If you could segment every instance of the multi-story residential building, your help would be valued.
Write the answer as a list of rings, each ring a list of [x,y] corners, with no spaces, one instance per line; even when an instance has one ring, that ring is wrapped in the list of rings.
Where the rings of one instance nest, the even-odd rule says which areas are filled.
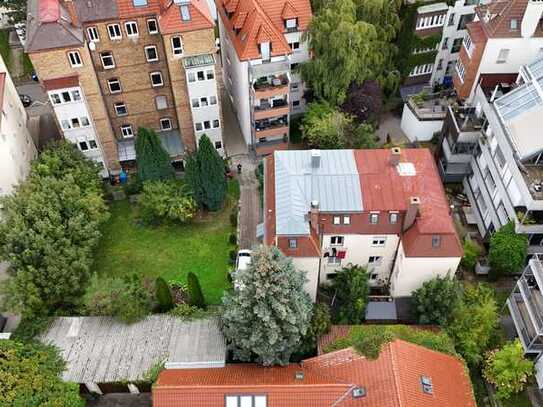
[[[515,223],[516,232],[529,235],[529,253],[543,253],[543,163],[541,159],[543,152],[543,142],[537,137],[543,126],[543,58],[522,68],[514,84],[499,84],[492,87],[484,87],[484,83],[478,84],[471,106],[450,110],[450,126],[445,129],[439,161],[445,176],[450,175],[449,170],[452,164],[455,175],[467,174],[463,181],[465,191],[471,204],[482,237],[489,237],[492,232],[511,221]]]
[[[307,291],[315,298],[317,286],[334,278],[338,270],[350,263],[368,267],[370,274],[370,285],[381,291],[388,291],[392,297],[408,297],[426,281],[434,277],[455,273],[463,252],[450,215],[450,210],[432,154],[426,149],[395,149],[389,150],[343,150],[277,151],[265,160],[264,211],[264,244],[277,246],[285,255],[292,258],[297,268],[308,272]]]
[[[1,112],[0,119],[0,197],[10,194],[15,186],[21,182],[28,175],[30,168],[30,162],[37,156],[37,151],[34,143],[27,128],[27,123],[28,119],[27,114],[20,100],[18,93],[2,58],[0,56],[0,108]]]
[[[543,2],[536,0],[494,0],[488,4],[477,7],[475,21],[467,25],[467,31],[456,66],[453,78],[454,86],[460,98],[469,100],[473,97],[478,84],[482,82],[504,82],[512,73],[515,77],[521,65],[527,64],[542,55],[543,45]]]
[[[77,144],[86,155],[104,164],[104,170],[118,170],[121,164],[135,160],[135,139],[138,128],[143,127],[158,131],[163,145],[174,161],[181,159],[185,151],[195,150],[200,135],[207,134],[219,152],[223,154],[221,109],[215,55],[214,24],[204,0],[31,0],[28,5],[27,37],[26,48],[42,83],[49,96],[57,119],[65,138]]]
[[[302,39],[311,17],[310,0],[216,0],[219,26],[223,75],[225,88],[231,100],[247,145],[261,155],[266,154],[276,149],[285,149],[289,138],[289,115],[305,110],[304,85],[295,67],[309,58],[307,42]]]

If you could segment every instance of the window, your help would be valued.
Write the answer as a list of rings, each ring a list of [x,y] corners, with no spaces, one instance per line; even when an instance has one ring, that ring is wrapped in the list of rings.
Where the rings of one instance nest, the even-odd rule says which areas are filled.
[[[83,141],[79,142],[79,147],[81,151],[87,151],[89,149],[88,145],[86,141]]]
[[[123,37],[122,36],[121,30],[119,24],[111,24],[107,26],[109,36],[111,40],[119,40]]]
[[[73,101],[77,101],[81,100],[81,95],[79,90],[75,90],[71,92],[72,97]]]
[[[206,76],[207,80],[213,80],[214,78],[214,71],[212,70],[207,70],[206,72]]]
[[[297,247],[297,240],[295,239],[289,239],[289,248],[292,249],[296,249]]]
[[[368,260],[368,264],[370,265],[374,265],[375,266],[380,265],[382,258],[382,256],[370,256]]]
[[[516,19],[511,19],[510,22],[510,30],[513,31],[517,31],[518,29],[518,20]]]
[[[95,140],[88,140],[90,149],[98,149],[97,144]]]
[[[453,42],[451,50],[451,53],[455,53],[459,52],[462,46],[463,41],[463,37],[458,37],[460,38],[456,38]]]
[[[215,105],[217,104],[217,100],[216,96],[210,96],[209,101],[210,105]]]
[[[344,237],[342,236],[331,236],[330,243],[332,245],[342,246],[344,242]]]
[[[339,225],[341,222],[341,218],[338,216],[334,216],[333,219],[333,224],[335,225]]]
[[[501,49],[498,56],[497,61],[498,64],[501,64],[506,62],[510,51],[509,49]]]
[[[136,22],[132,21],[125,23],[125,28],[127,35],[127,36],[131,37],[138,36],[139,34],[138,30],[138,26]]]
[[[432,238],[432,247],[435,248],[439,248],[441,244],[441,236],[439,235],[433,235]]]
[[[292,106],[295,107],[299,107],[300,105],[300,100],[296,100],[292,102]]]
[[[385,246],[386,238],[387,237],[374,237],[372,240],[372,246],[378,247],[382,247]]]
[[[446,36],[443,40],[443,41],[441,49],[443,50],[448,49],[448,44],[449,38],[447,37]]]
[[[150,73],[151,83],[153,87],[156,87],[163,86],[163,82],[162,75],[160,71],[156,71],[158,72],[154,72]]]
[[[121,133],[124,138],[128,138],[133,137],[134,134],[133,133],[132,126],[130,125],[122,125],[121,128]]]
[[[70,92],[66,91],[67,92],[61,92],[62,101],[65,103],[68,103],[72,101]]]
[[[202,131],[203,129],[202,123],[201,122],[197,122],[196,124],[195,122],[195,127],[196,131]]]
[[[192,99],[191,103],[193,108],[199,108],[200,106],[200,100],[197,98],[193,98],[195,99]]]
[[[102,52],[100,55],[102,63],[104,69],[111,69],[115,68],[115,64],[112,52],[107,51],[109,52]]]
[[[127,109],[127,108],[124,102],[117,102],[119,103],[115,103],[114,108],[117,116],[125,116],[128,114]]]
[[[289,44],[291,49],[294,50],[298,50],[300,47],[300,43],[298,42],[294,42]]]
[[[67,130],[67,129],[71,129],[70,121],[66,120],[62,120],[61,123],[61,125],[62,129]]]
[[[267,407],[267,397],[264,395],[227,395],[225,399],[225,407]]]
[[[198,71],[197,73],[197,77],[198,81],[204,81],[205,79],[204,71]]]
[[[190,11],[188,5],[181,5],[180,7],[181,17],[182,21],[190,21],[191,19]]]
[[[162,110],[167,108],[168,106],[167,104],[167,100],[166,96],[156,96],[155,101],[156,106],[157,110]]]
[[[213,128],[218,128],[220,127],[220,123],[218,119],[214,119],[216,120],[213,120]]]
[[[203,124],[205,130],[206,128],[206,130],[211,128],[211,122],[209,121],[204,121]]]
[[[343,216],[343,224],[345,225],[349,225],[350,223],[350,216]]]
[[[271,56],[270,53],[270,43],[268,42],[262,42],[264,43],[260,43],[259,46],[260,51],[262,60],[267,61],[269,61]]]
[[[427,394],[432,394],[433,392],[433,387],[431,378],[426,376],[421,376],[421,381],[422,391]]]
[[[341,258],[336,257],[332,256],[329,256],[328,259],[328,264],[331,265],[340,265],[341,263]]]
[[[397,223],[399,218],[399,214],[395,212],[391,212],[389,215],[389,223],[394,224],[396,224]]]
[[[412,76],[426,75],[431,73],[433,69],[433,64],[423,64],[425,65],[420,65],[413,68],[409,75],[409,76],[414,77]]]
[[[370,213],[369,220],[371,225],[372,224],[377,224],[379,220],[379,214],[377,213]]]
[[[450,26],[454,25],[455,17],[455,13],[452,13],[449,15],[448,26]]]
[[[136,7],[147,6],[148,2],[147,0],[133,0],[133,5]]]
[[[422,16],[418,18],[416,26],[416,30],[428,29],[430,28],[442,26],[444,25],[445,18],[446,14],[442,14],[440,15],[426,16]]]
[[[473,14],[466,14],[461,16],[459,20],[458,26],[458,30],[465,30],[467,26],[467,24],[473,21],[475,16],[475,14],[471,13]]]
[[[122,90],[120,80],[116,78],[112,78],[114,79],[110,79],[107,81],[109,89],[111,94],[120,93]]]
[[[160,119],[160,126],[161,130],[165,131],[173,129],[172,128],[172,123],[171,119],[167,118],[164,118]]]
[[[194,82],[196,81],[196,77],[194,73],[195,72],[189,72],[188,75],[188,81],[190,82]]]
[[[297,27],[297,19],[295,18],[291,19],[286,19],[285,22],[285,27],[288,31],[295,30]]]
[[[99,42],[99,36],[97,28],[93,26],[94,27],[89,27],[87,28],[87,32],[88,40],[90,41]]]
[[[172,47],[172,51],[174,55],[175,56],[182,55],[183,53],[183,46],[181,37],[177,36],[176,37],[172,37],[171,41]]]
[[[159,32],[157,23],[156,19],[148,19],[147,22],[147,26],[149,34],[156,34]]]
[[[464,46],[466,50],[468,55],[471,59],[472,56],[473,46],[472,40],[468,32],[466,35],[464,39]]]
[[[72,52],[68,52],[68,56],[70,63],[72,67],[80,67],[82,66],[82,62],[80,54],[78,51],[70,51]]]
[[[81,121],[81,125],[84,127],[86,127],[90,125],[90,123],[88,117],[84,116],[80,118]]]
[[[459,77],[462,82],[464,81],[465,73],[465,67],[460,59],[458,59],[455,66],[457,73]]]
[[[54,93],[50,95],[50,98],[53,104],[58,104],[62,103],[61,99],[59,94]]]
[[[370,276],[370,280],[376,280],[378,276],[378,274],[376,273],[371,273]]]
[[[201,99],[200,97],[201,106],[203,107],[208,106],[208,101],[207,97],[202,97]]]
[[[147,46],[144,48],[147,61],[149,62],[153,62],[158,61],[158,54],[157,47],[153,45],[151,46]]]
[[[72,118],[71,120],[71,124],[72,128],[77,128],[81,127],[80,121],[79,118]]]
[[[215,143],[215,147],[217,150],[222,148],[222,142],[220,141],[216,141]]]

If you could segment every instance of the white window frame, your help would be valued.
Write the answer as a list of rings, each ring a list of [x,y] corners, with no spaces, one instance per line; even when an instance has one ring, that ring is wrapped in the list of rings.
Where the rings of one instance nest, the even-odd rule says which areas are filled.
[[[103,69],[107,70],[112,69],[114,69],[116,66],[113,54],[111,51],[106,51],[101,53],[100,54],[100,58],[102,63]],[[112,64],[113,65],[106,65],[104,61],[105,58],[111,58]]]
[[[111,94],[117,94],[122,93],[122,86],[120,80],[117,78],[113,78],[107,80],[109,90]],[[118,84],[119,90],[117,91],[112,90],[112,86],[111,88],[112,83],[114,83]]]
[[[139,29],[138,25],[136,21],[128,21],[124,23],[124,24],[127,37],[138,37],[139,35]]]
[[[144,46],[144,51],[147,62],[155,62],[159,61],[159,59],[158,48],[154,45]],[[154,50],[155,56],[155,58],[149,58],[148,50]]]
[[[89,41],[94,42],[100,42],[100,39],[98,30],[96,26],[92,26],[87,28],[87,36]]]
[[[122,125],[120,126],[122,138],[130,138],[134,137],[133,128],[132,130],[132,125],[128,125]]]
[[[217,117],[217,119],[213,119],[212,122],[212,128],[215,129],[220,128],[220,121]]]
[[[116,23],[112,24],[107,25],[107,29],[110,40],[114,41],[121,40],[122,38],[122,33],[120,25]]]
[[[114,105],[114,109],[117,117],[121,117],[129,115],[128,114],[128,110],[125,102],[116,102]],[[119,109],[123,109],[125,113],[121,113],[120,114]]]
[[[371,212],[369,216],[369,223],[372,224],[378,224],[379,222],[379,213],[375,212]]]
[[[292,249],[297,249],[298,247],[297,243],[297,239],[295,238],[290,238],[288,239],[289,249],[294,250]]]
[[[510,54],[510,49],[504,48],[502,49],[500,49],[497,58],[496,63],[499,64],[505,64]]]
[[[172,120],[169,118],[161,118],[160,121],[160,127],[161,131],[165,131],[172,130],[173,128]],[[163,126],[164,123],[168,122],[168,126],[166,127]]]
[[[76,50],[72,51],[68,51],[68,59],[70,64],[72,68],[82,67],[83,65],[81,54]]]
[[[159,32],[159,28],[157,20],[154,18],[150,18],[152,19],[147,19],[147,25],[148,33],[152,35],[154,34],[158,34]],[[150,26],[151,21],[155,26],[155,30],[152,30]]]
[[[164,82],[163,77],[161,71],[154,71],[149,74],[151,82],[152,87],[160,87],[164,86]],[[158,76],[160,77],[160,84],[155,84],[153,78],[154,77],[155,77]]]
[[[336,235],[330,237],[330,245],[333,246],[343,246],[344,244],[344,236]]]
[[[297,28],[297,19],[295,18],[291,19],[286,19],[285,22],[285,27],[287,30],[290,29]]]
[[[350,225],[351,223],[351,219],[349,215],[344,215],[342,219],[343,225]]]
[[[155,105],[158,111],[159,110],[163,110],[168,108],[168,104],[167,97],[163,95],[157,95],[155,98]],[[161,98],[160,101],[164,100],[164,107],[160,107],[159,104],[159,98]]]
[[[260,48],[261,59],[264,61],[269,61],[271,58],[271,45],[269,41],[268,41],[258,44],[260,45],[259,49]]]
[[[182,56],[184,52],[183,43],[181,36],[175,36],[171,38],[171,42],[172,52],[174,56],[174,57],[178,57]],[[174,43],[174,40],[179,40],[179,44],[177,47]]]
[[[51,93],[50,96],[51,103],[54,105],[58,105],[63,103],[61,97],[61,95],[57,93]]]
[[[203,127],[203,123],[201,122],[195,122],[195,130],[196,132],[200,132],[204,131]],[[198,128],[199,127],[201,128]]]
[[[455,68],[456,72],[458,76],[462,83],[464,82],[465,74],[465,67],[462,62],[460,58],[456,61]]]
[[[392,224],[397,224],[399,220],[399,213],[397,212],[390,212],[389,215],[389,223]],[[393,220],[394,218],[394,222]]]
[[[386,244],[386,237],[382,236],[374,236],[372,239],[371,247],[384,247]]]
[[[184,21],[190,21],[191,19],[190,8],[189,10],[188,4],[181,4],[180,7],[181,20]]]

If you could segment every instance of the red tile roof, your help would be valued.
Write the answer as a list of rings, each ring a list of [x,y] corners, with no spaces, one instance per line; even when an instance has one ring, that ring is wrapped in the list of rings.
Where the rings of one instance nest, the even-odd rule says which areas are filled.
[[[57,78],[43,81],[44,88],[48,91],[66,88],[79,86],[79,80],[78,75],[72,75],[65,77]]]
[[[194,407],[223,406],[225,395],[250,394],[266,394],[268,407],[328,407],[333,406],[394,407],[427,407],[431,406],[450,407],[475,407],[470,382],[463,364],[453,357],[399,340],[394,341],[384,346],[378,359],[373,361],[358,354],[351,348],[338,351],[306,360],[300,365],[293,364],[283,367],[266,368],[251,364],[228,365],[223,368],[207,369],[163,370],[153,388],[153,406],[158,407],[170,407],[184,405]],[[432,378],[433,394],[427,394],[422,391],[421,376]],[[367,393],[365,397],[354,399],[351,391],[357,387],[363,387]],[[296,379],[296,372],[303,372],[303,379]]]
[[[487,4],[477,7],[476,11],[482,23],[484,29],[488,37],[493,38],[510,38],[521,37],[521,22],[527,10],[529,0],[495,0]],[[539,25],[535,32],[534,36],[539,37],[543,36],[543,28]],[[517,20],[517,30],[510,30],[511,19]],[[487,22],[485,18],[488,11],[489,18]]]
[[[60,7],[59,0],[41,0],[39,4],[39,18],[40,22],[45,23],[55,22],[59,20],[60,16]]]
[[[119,18],[123,19],[128,18],[140,17],[140,16],[160,14],[162,9],[161,0],[148,0],[147,5],[145,6],[134,6],[133,0],[116,0],[118,10]],[[166,3],[164,0],[162,3]]]
[[[172,3],[162,14],[159,19],[160,30],[162,34],[170,34],[180,32],[184,32],[214,28],[214,23],[207,5],[206,0],[192,0],[189,5],[189,10],[191,18],[190,21],[183,21],[181,18],[181,14],[180,7]]]
[[[271,43],[271,55],[276,56],[290,54],[291,50],[285,38],[285,18],[297,18],[300,32],[306,30],[312,15],[309,0],[216,0],[218,14],[221,19],[232,42],[240,60],[260,59],[258,44],[267,40]],[[230,17],[226,13],[233,13]],[[237,34],[234,29],[240,30]]]

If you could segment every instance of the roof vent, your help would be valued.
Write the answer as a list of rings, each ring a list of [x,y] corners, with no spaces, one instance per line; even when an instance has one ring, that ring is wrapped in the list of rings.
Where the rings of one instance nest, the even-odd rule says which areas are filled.
[[[295,374],[295,379],[298,380],[303,380],[304,378],[304,372],[302,371],[296,371]]]
[[[311,208],[314,209],[318,209],[319,207],[319,201],[317,200],[312,200],[311,203]]]
[[[393,166],[397,166],[399,163],[401,155],[401,149],[398,147],[392,147],[390,151],[390,164]]]
[[[353,399],[356,399],[361,398],[366,396],[366,389],[363,387],[357,387],[353,389],[352,394]]]
[[[311,163],[313,168],[320,168],[321,154],[320,150],[311,150]]]
[[[421,379],[422,391],[427,394],[433,394],[433,387],[431,378],[427,376],[421,376]]]

